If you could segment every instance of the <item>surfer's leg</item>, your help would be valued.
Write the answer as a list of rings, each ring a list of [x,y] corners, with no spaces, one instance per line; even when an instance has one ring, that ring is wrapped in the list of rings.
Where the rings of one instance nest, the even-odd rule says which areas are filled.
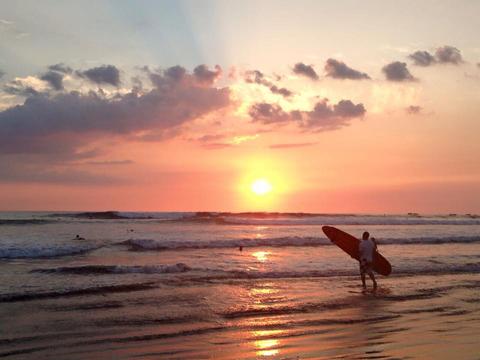
[[[369,275],[369,276],[371,279],[372,280],[374,289],[378,288],[377,287],[377,283],[373,272],[370,268]]]
[[[362,284],[363,288],[366,288],[365,270],[365,264],[363,260],[361,260],[360,263],[360,272]]]

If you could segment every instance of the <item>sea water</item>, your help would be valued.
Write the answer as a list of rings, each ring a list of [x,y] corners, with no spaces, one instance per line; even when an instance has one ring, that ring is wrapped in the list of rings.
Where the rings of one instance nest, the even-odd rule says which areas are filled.
[[[467,357],[479,350],[474,341],[467,343],[479,328],[480,218],[474,215],[377,215],[278,213],[141,213],[137,212],[31,213],[0,213],[0,356],[32,359],[45,358],[121,358],[175,358],[184,359],[215,358],[328,358],[345,355],[358,356],[374,346],[374,353],[385,357],[403,354],[398,342],[386,341],[392,337],[410,335],[411,330],[403,325],[407,320],[412,321],[421,314],[440,314],[431,325],[432,342],[435,329],[440,331],[444,321],[452,321],[456,316],[471,317],[473,321],[464,324],[463,348]],[[393,272],[388,278],[378,275],[379,288],[377,292],[362,292],[358,274],[358,263],[329,241],[321,230],[321,225],[333,225],[358,237],[366,230],[377,239],[379,250],[392,264]],[[377,342],[368,339],[347,351],[338,339],[343,331],[356,332],[359,326],[379,332]],[[376,306],[364,308],[365,301]],[[452,344],[444,349],[456,350]]]

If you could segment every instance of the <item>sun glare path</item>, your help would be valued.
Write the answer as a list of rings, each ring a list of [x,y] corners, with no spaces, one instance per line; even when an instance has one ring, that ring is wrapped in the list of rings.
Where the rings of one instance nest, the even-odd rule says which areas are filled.
[[[272,190],[272,186],[267,180],[263,179],[257,179],[252,183],[251,188],[252,192],[256,194],[257,195],[264,195],[268,193]]]

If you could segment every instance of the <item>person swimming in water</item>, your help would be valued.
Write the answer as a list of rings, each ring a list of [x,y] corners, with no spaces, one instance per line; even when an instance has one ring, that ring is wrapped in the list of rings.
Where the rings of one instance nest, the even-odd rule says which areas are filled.
[[[76,240],[85,240],[85,238],[81,237],[77,234],[75,238],[73,239]]]
[[[365,273],[366,275],[367,273],[373,282],[374,291],[377,287],[377,283],[373,271],[373,259],[374,253],[377,249],[377,245],[374,238],[369,239],[370,235],[368,232],[363,232],[362,239],[359,244],[360,266],[360,272],[362,283],[363,288],[366,289]]]

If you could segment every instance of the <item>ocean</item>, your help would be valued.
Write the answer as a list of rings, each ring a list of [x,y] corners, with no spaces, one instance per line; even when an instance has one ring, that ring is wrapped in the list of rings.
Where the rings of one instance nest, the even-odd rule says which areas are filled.
[[[20,359],[329,359],[337,358],[354,359],[479,359],[480,352],[480,217],[475,215],[385,215],[274,213],[217,213],[109,212],[0,212],[0,357]],[[359,237],[366,230],[377,239],[379,250],[392,264],[392,274],[387,277],[377,275],[379,290],[362,292],[357,263],[327,239],[321,229],[321,225],[332,225]]]

